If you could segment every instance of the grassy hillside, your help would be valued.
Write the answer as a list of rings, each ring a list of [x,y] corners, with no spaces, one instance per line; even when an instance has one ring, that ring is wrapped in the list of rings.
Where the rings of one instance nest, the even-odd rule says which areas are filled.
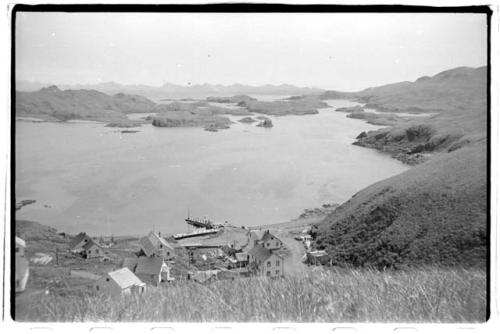
[[[58,120],[63,121],[75,119],[114,122],[127,122],[126,113],[145,112],[149,112],[156,104],[145,97],[134,95],[128,95],[120,93],[112,96],[93,90],[61,90],[55,86],[51,86],[35,92],[16,92],[16,117],[35,117],[48,120]]]
[[[486,67],[473,68],[465,67],[461,67],[442,72],[430,77],[425,76],[420,78],[414,82],[404,82],[366,89],[356,94],[360,102],[368,103],[367,107],[373,107],[381,111],[428,112],[456,112],[462,109],[467,109],[484,110],[486,105]]]
[[[16,320],[21,321],[168,321],[204,322],[208,321],[291,322],[478,322],[486,320],[486,287],[485,272],[481,270],[423,268],[408,271],[340,270],[314,270],[299,276],[290,276],[280,279],[250,278],[216,281],[207,285],[203,285],[189,281],[177,282],[162,288],[149,288],[144,295],[114,298],[101,294],[97,295],[73,290],[63,296],[38,294],[28,301],[19,296],[16,302]]]
[[[485,146],[483,142],[433,159],[401,174],[377,183],[359,192],[323,221],[319,228],[316,246],[328,250],[335,262],[357,265],[375,265],[379,267],[398,266],[409,264],[434,263],[449,265],[485,266],[487,243],[486,221],[487,217],[486,205],[487,187]]]
[[[365,90],[356,94],[358,100],[370,103],[382,111],[401,112],[433,112],[432,116],[397,122],[394,126],[360,134],[355,144],[391,153],[393,157],[417,166],[404,173],[375,184],[361,191],[331,214],[320,225],[315,246],[328,250],[335,262],[352,264],[357,266],[370,265],[389,267],[429,263],[447,265],[485,266],[487,243],[487,174],[486,152],[487,148],[486,69],[457,68],[431,77],[424,77],[412,83],[400,83]]]
[[[59,235],[56,229],[36,222],[24,220],[16,220],[15,225],[16,236],[17,236],[25,240],[29,246],[26,250],[27,256],[29,257],[37,252],[42,252],[49,253],[54,252],[57,247],[61,250],[66,250],[68,247],[68,240],[61,235]]]

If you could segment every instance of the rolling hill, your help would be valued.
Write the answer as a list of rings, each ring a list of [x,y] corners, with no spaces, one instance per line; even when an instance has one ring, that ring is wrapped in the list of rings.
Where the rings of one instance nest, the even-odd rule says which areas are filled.
[[[148,99],[137,95],[130,95],[119,93],[111,96],[95,90],[62,90],[55,86],[50,86],[34,92],[16,92],[16,117],[36,117],[48,120],[62,120],[81,119],[114,122],[118,121],[127,122],[126,114],[137,112],[149,112],[156,104]]]
[[[401,83],[372,88],[356,93],[354,99],[376,106],[379,111],[404,112],[433,112],[432,116],[397,123],[395,126],[359,134],[356,144],[388,152],[398,159],[417,165],[404,173],[382,181],[362,190],[331,214],[319,225],[315,245],[320,249],[327,249],[336,263],[358,266],[396,267],[411,264],[429,264],[477,266],[485,266],[488,243],[487,226],[487,132],[486,67],[474,69],[459,68],[443,72],[431,77],[421,78],[412,83]]]

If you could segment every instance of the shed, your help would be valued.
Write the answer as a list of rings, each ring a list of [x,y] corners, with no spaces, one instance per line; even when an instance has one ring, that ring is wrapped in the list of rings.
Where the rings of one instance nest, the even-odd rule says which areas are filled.
[[[143,281],[154,286],[158,286],[161,282],[165,282],[173,280],[170,276],[170,269],[162,258],[156,257],[150,257],[142,256],[138,258],[137,267],[136,265],[135,274]]]
[[[249,256],[246,252],[242,252],[240,253],[236,253],[235,256],[237,263],[238,267],[243,267],[247,265],[248,263]]]
[[[330,259],[327,252],[324,250],[318,250],[316,251],[307,252],[306,254],[307,262],[314,265],[321,264],[321,265],[328,264]]]
[[[141,281],[138,277],[127,268],[122,268],[115,271],[110,272],[106,275],[97,280],[94,284],[94,291],[108,293],[114,295],[121,295],[119,294],[127,295],[136,292],[142,293],[145,289],[146,284]]]

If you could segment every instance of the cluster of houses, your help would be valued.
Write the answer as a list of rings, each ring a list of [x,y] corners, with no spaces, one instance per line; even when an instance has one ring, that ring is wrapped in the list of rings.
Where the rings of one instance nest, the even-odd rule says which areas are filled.
[[[173,247],[159,234],[151,232],[148,235],[143,237],[139,240],[140,250],[134,257],[128,257],[124,259],[122,268],[111,272],[97,280],[92,287],[96,291],[106,291],[115,294],[129,294],[135,292],[143,292],[147,285],[158,286],[162,283],[175,280],[170,274],[171,266],[175,254]]]
[[[145,291],[147,286],[158,286],[176,279],[170,274],[176,259],[175,248],[158,233],[151,232],[139,240],[140,250],[133,256],[124,258],[120,269],[114,270],[102,276],[96,276],[92,285],[92,289],[97,292],[107,292],[111,294],[128,294]],[[248,231],[248,243],[243,247],[228,254],[218,247],[212,251],[216,257],[223,258],[227,268],[210,268],[210,270],[199,270],[194,266],[188,266],[193,270],[188,272],[186,278],[202,283],[208,282],[215,279],[224,279],[254,275],[261,275],[269,277],[280,277],[284,275],[284,259],[280,252],[284,245],[278,238],[267,231]],[[70,240],[69,245],[70,252],[84,259],[94,259],[109,260],[108,253],[104,248],[109,248],[108,244],[103,244],[102,239],[97,242],[83,231]],[[20,238],[16,237],[16,291],[24,291],[29,273],[29,266],[24,254],[26,243]],[[186,248],[189,254],[200,245]],[[202,253],[202,258],[207,253]]]

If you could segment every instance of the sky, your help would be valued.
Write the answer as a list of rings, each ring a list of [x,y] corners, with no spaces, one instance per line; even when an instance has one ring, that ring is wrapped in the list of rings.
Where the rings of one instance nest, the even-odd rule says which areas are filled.
[[[389,83],[416,79],[422,76],[461,66],[477,67],[487,65],[487,31],[486,14],[446,14],[312,13],[56,13],[19,12],[16,21],[16,79],[55,84],[92,84],[112,81],[124,84],[142,84],[159,86],[167,82],[182,85],[207,83],[228,85],[236,83],[254,85],[286,83],[301,86],[348,91],[353,91]]]

